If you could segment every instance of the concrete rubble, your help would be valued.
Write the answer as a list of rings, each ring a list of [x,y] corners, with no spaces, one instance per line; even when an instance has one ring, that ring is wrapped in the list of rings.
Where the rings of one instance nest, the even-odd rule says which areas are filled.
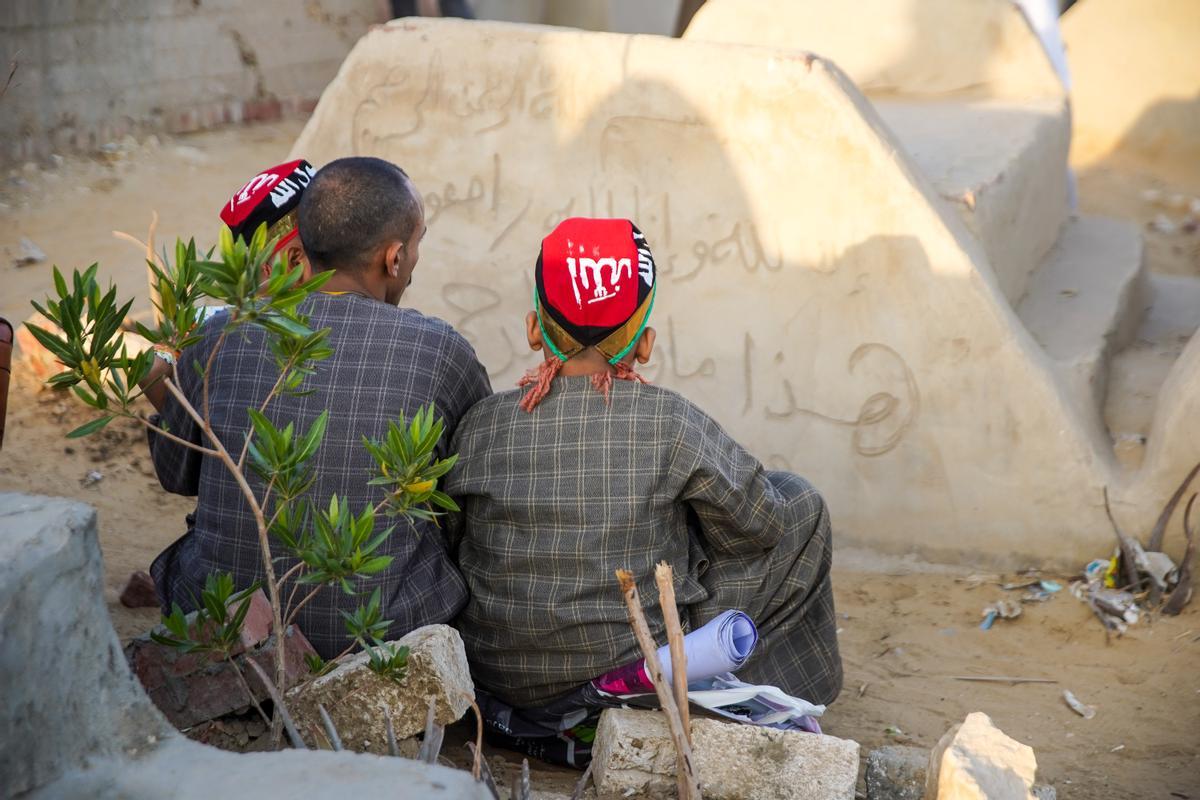
[[[57,327],[42,314],[35,312],[22,323],[15,325],[13,367],[15,372],[19,371],[40,384],[63,369],[61,363],[35,339],[27,326],[31,324],[43,329],[57,332]]]
[[[692,728],[694,759],[704,797],[712,800],[750,798],[765,800],[803,797],[812,800],[853,800],[859,761],[858,743],[824,735],[764,728],[693,717]],[[600,797],[616,797],[639,793],[656,793],[672,797],[676,786],[676,754],[662,713],[627,709],[608,709],[602,714],[593,749],[593,774]]]
[[[448,800],[484,800],[491,795],[466,772],[402,759],[347,753],[286,751],[277,753],[233,754],[191,742],[175,732],[144,694],[128,668],[104,605],[102,563],[97,539],[95,510],[79,502],[0,492],[0,687],[0,795],[52,800],[83,798],[179,798],[183,800],[210,800],[214,797],[294,798],[304,796],[378,796]]]
[[[925,748],[897,745],[879,747],[866,756],[865,779],[867,800],[920,800],[924,797],[929,756],[929,751]]]
[[[463,717],[475,693],[463,644],[458,632],[446,625],[430,625],[413,631],[391,644],[410,647],[406,675],[399,681],[379,676],[368,668],[368,656],[364,651],[349,657],[331,672],[292,690],[287,696],[288,706],[302,735],[309,741],[324,742],[325,736],[318,706],[324,705],[347,750],[387,754],[385,713],[391,713],[396,739],[406,739],[424,731],[430,697],[436,701],[435,720],[440,725],[448,725]]]
[[[1037,767],[1036,756],[1031,748],[1007,736],[983,712],[973,712],[961,723],[950,728],[930,754],[925,797],[931,800],[1034,800],[1033,786]]]

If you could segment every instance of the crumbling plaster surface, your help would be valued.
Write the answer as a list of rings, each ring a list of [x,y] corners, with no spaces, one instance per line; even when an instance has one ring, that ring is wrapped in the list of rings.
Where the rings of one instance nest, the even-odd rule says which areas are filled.
[[[403,759],[346,753],[289,751],[277,753],[233,754],[189,741],[175,732],[149,701],[130,672],[104,605],[102,560],[98,544],[95,510],[85,504],[54,498],[0,492],[0,706],[0,798],[21,797],[49,800],[110,798],[210,800],[214,797],[288,798],[314,796],[338,797],[361,792],[386,797],[479,800],[491,796],[465,772]]]
[[[1114,481],[1110,447],[1080,413],[1065,379],[1016,317],[980,243],[927,179],[872,106],[835,65],[802,52],[512,25],[409,20],[374,31],[359,41],[292,151],[317,163],[352,154],[384,156],[404,166],[424,191],[429,231],[408,303],[450,320],[470,339],[501,389],[535,361],[522,344],[521,320],[529,305],[531,271],[541,237],[566,215],[626,215],[638,220],[656,254],[662,280],[653,322],[661,336],[649,377],[698,401],[771,466],[793,469],[811,478],[829,498],[841,540],[937,557],[1011,563],[1027,558],[1074,562],[1110,545],[1099,490]]]
[[[277,118],[282,110],[301,111],[319,95],[350,48],[387,7],[372,0],[311,0],[303,3],[284,0],[184,0],[170,3],[142,0],[5,0],[0,6],[0,87],[13,64],[16,70],[0,104],[0,161],[40,158],[70,149],[89,150],[124,137],[160,130],[188,131],[259,118]]]

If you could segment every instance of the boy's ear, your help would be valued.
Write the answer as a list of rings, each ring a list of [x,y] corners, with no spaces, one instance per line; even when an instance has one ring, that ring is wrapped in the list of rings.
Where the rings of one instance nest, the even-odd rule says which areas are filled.
[[[534,351],[539,351],[543,349],[544,343],[536,312],[530,311],[526,316],[527,339],[530,349]]]
[[[649,360],[653,351],[656,337],[656,332],[654,328],[647,326],[643,331],[632,351],[637,362],[645,365]]]
[[[302,248],[296,245],[289,245],[285,251],[288,266],[294,269],[299,266],[304,262],[304,254]]]
[[[384,269],[387,275],[393,279],[398,278],[404,255],[404,243],[395,241],[386,247],[384,254]]]

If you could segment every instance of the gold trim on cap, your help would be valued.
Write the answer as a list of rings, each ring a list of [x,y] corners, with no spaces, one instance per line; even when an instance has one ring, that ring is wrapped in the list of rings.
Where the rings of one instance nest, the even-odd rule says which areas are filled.
[[[286,214],[274,223],[268,227],[267,233],[269,239],[280,239],[289,234],[297,228],[297,210],[293,209]]]
[[[546,312],[544,305],[539,297],[538,302],[539,307],[537,311],[545,334],[550,337],[552,346],[557,349],[565,359],[572,357],[583,351],[585,347],[555,321],[551,315]]]
[[[635,337],[640,333],[650,309],[654,295],[652,290],[631,317],[624,323],[594,346],[607,360],[611,361],[616,358],[630,345]]]

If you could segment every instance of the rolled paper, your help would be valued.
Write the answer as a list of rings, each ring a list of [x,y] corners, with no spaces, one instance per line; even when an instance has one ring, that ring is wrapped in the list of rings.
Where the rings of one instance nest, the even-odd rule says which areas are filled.
[[[741,611],[727,610],[702,627],[687,634],[684,639],[688,683],[736,671],[744,664],[753,651],[758,639],[757,630],[752,620]],[[662,666],[665,680],[670,684],[673,673],[669,646],[662,646],[657,653]]]

